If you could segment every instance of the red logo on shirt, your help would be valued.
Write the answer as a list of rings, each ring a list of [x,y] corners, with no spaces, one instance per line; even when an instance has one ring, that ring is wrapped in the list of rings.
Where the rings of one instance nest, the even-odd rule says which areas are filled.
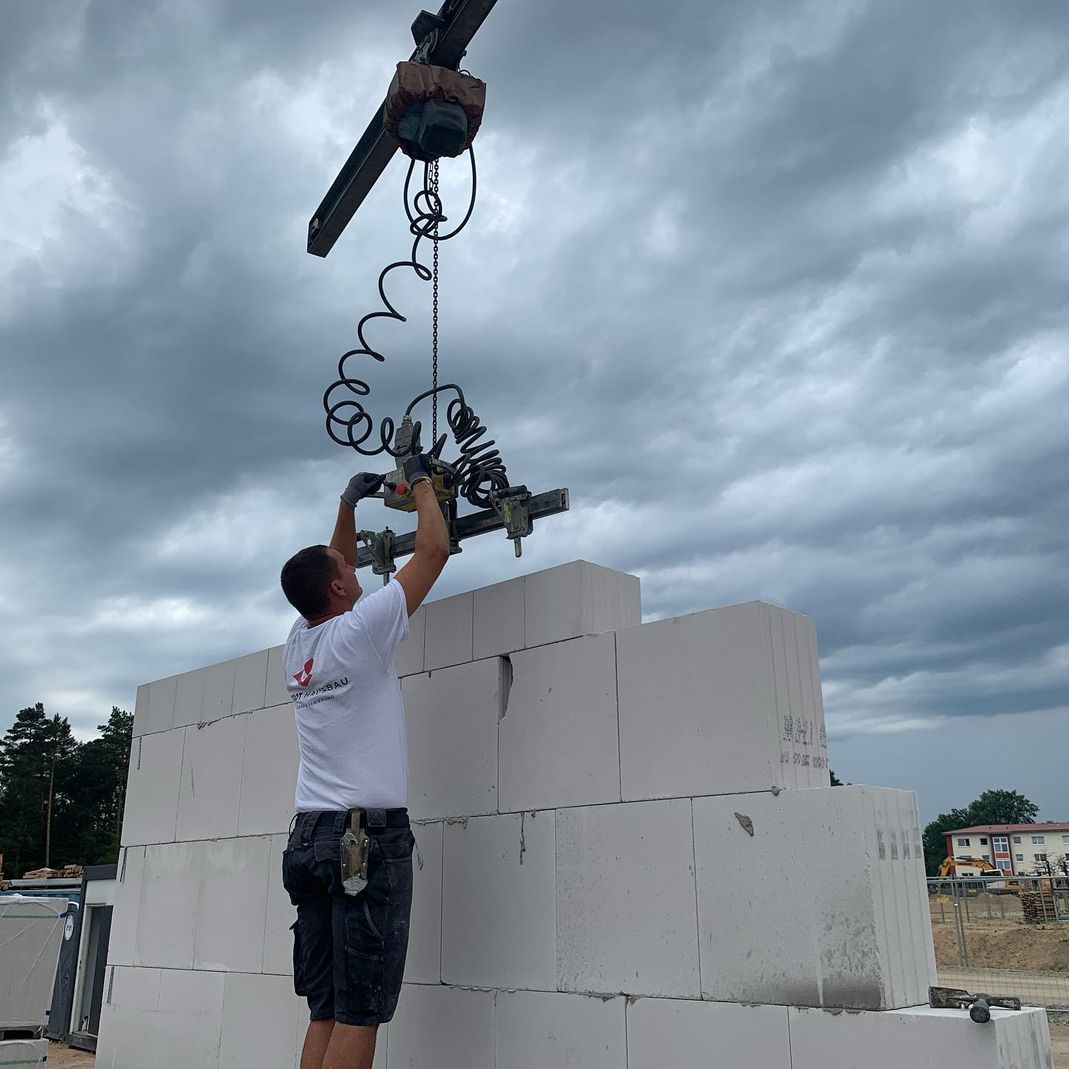
[[[302,670],[293,676],[300,687],[306,687],[311,683],[313,664],[313,659],[309,659],[305,664]]]

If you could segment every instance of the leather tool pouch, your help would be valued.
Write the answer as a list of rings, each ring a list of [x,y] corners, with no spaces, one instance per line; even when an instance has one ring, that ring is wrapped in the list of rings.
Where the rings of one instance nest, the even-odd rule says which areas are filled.
[[[352,810],[350,816],[350,825],[340,839],[340,862],[342,883],[345,894],[353,896],[359,895],[367,886],[368,859],[370,842],[366,831],[361,825],[360,818],[363,810]]]

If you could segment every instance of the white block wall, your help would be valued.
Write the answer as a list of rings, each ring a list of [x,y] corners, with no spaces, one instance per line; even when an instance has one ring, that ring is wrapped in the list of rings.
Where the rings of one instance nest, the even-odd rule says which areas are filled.
[[[408,713],[411,809],[419,850],[406,981],[396,1019],[380,1036],[377,1067],[622,1069],[654,1065],[721,1065],[802,1066],[788,1006],[887,1010],[921,1003],[935,975],[913,796],[870,788],[829,788],[815,634],[805,617],[757,602],[641,626],[638,580],[582,561],[428,604],[417,614],[396,662]],[[296,772],[295,735],[277,648],[140,687],[98,1067],[294,1066],[307,1019],[291,988],[291,908],[279,880]],[[817,1011],[797,1025],[823,1047],[823,1066],[851,1065],[853,1034],[815,1025],[838,1017]],[[848,1014],[853,1022],[888,1018],[888,1013]]]

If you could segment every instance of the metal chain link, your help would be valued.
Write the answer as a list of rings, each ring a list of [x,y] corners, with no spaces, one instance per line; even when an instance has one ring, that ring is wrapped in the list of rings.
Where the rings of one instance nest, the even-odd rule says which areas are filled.
[[[433,289],[432,336],[432,387],[435,391],[432,396],[432,428],[431,447],[438,441],[438,396],[437,392],[438,382],[439,310],[439,247],[438,224],[435,223],[433,234],[433,270],[432,275]],[[431,181],[436,209],[440,215],[439,187],[439,160],[434,160],[431,165]]]

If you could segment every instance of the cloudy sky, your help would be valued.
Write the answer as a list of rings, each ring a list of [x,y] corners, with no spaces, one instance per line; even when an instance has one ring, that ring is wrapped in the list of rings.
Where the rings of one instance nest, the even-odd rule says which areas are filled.
[[[479,141],[480,197],[472,225],[442,251],[442,375],[459,381],[503,448],[513,478],[538,490],[569,486],[572,513],[543,522],[518,563],[503,535],[471,541],[442,578],[443,595],[579,557],[640,574],[648,619],[759,597],[812,615],[819,633],[833,766],[844,779],[916,788],[925,818],[998,785],[1021,790],[1041,804],[1044,818],[1069,819],[1069,598],[1067,594],[1069,153],[1069,8],[1063,3],[799,1],[500,0],[465,61],[490,87]],[[38,700],[89,737],[114,703],[132,709],[136,684],[279,642],[292,615],[276,586],[280,563],[299,546],[328,539],[338,493],[357,463],[325,436],[320,399],[387,262],[407,252],[399,156],[326,261],[304,253],[305,225],[409,50],[411,10],[393,1],[5,0],[0,45],[0,618],[0,729]],[[429,382],[429,289],[412,277],[391,290],[410,322],[375,334],[389,360],[372,371],[376,415],[393,414]],[[462,208],[464,163],[443,165],[447,210]],[[387,517],[373,504],[361,520],[376,527]]]

